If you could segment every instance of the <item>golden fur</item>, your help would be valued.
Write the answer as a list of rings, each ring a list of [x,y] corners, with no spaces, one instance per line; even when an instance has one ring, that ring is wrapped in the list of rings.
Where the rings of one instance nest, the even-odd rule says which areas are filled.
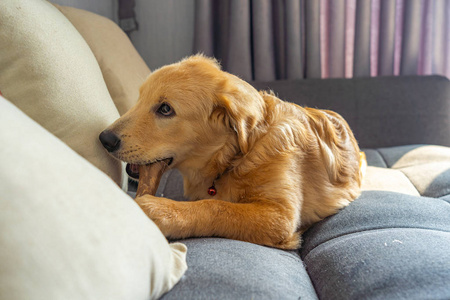
[[[121,138],[121,148],[111,154],[124,161],[135,164],[145,164],[169,157],[173,158],[172,168],[177,168],[183,174],[185,195],[192,201],[180,202],[148,195],[136,198],[143,211],[157,224],[166,237],[175,239],[204,236],[216,236],[240,240],[285,249],[297,249],[301,244],[300,234],[312,224],[337,212],[360,194],[364,156],[360,157],[358,145],[346,121],[339,115],[331,111],[305,108],[280,100],[271,92],[259,92],[246,82],[222,70],[216,61],[197,54],[178,63],[163,67],[152,73],[141,87],[139,100],[135,106],[108,128]],[[168,103],[176,114],[167,118],[155,112],[162,103]],[[207,190],[219,175],[215,183],[217,194],[213,197],[208,195]]]

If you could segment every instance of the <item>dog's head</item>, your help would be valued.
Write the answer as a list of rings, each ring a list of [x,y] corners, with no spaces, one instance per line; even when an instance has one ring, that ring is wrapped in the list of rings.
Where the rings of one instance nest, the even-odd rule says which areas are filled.
[[[264,117],[264,101],[259,93],[246,82],[222,70],[216,61],[197,54],[177,63],[160,68],[151,74],[141,87],[139,99],[135,106],[100,134],[100,139],[105,148],[116,158],[135,165],[142,165],[169,158],[172,166],[191,168],[201,168],[205,162],[226,145],[232,144],[236,151],[245,154],[248,150],[248,135]]]

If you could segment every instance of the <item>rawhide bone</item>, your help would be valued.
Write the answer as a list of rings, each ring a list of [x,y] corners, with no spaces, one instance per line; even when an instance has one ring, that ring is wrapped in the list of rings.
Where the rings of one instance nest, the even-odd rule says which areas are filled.
[[[139,166],[139,181],[136,194],[136,198],[147,194],[154,196],[157,190],[161,178],[168,166],[169,159],[165,159],[167,160],[158,161],[154,163],[146,165]]]

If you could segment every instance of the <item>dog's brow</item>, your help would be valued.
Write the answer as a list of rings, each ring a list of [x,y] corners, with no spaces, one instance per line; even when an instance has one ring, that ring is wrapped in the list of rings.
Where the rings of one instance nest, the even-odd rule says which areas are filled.
[[[160,96],[159,100],[157,101],[160,103],[161,103],[167,100],[167,97],[163,96]]]

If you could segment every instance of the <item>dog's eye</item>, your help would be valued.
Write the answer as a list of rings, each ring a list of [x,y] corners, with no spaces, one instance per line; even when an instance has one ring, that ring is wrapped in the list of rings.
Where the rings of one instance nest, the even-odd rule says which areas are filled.
[[[170,105],[166,103],[162,103],[159,107],[157,111],[157,113],[158,113],[164,116],[170,116],[174,114],[174,110],[173,109]]]

